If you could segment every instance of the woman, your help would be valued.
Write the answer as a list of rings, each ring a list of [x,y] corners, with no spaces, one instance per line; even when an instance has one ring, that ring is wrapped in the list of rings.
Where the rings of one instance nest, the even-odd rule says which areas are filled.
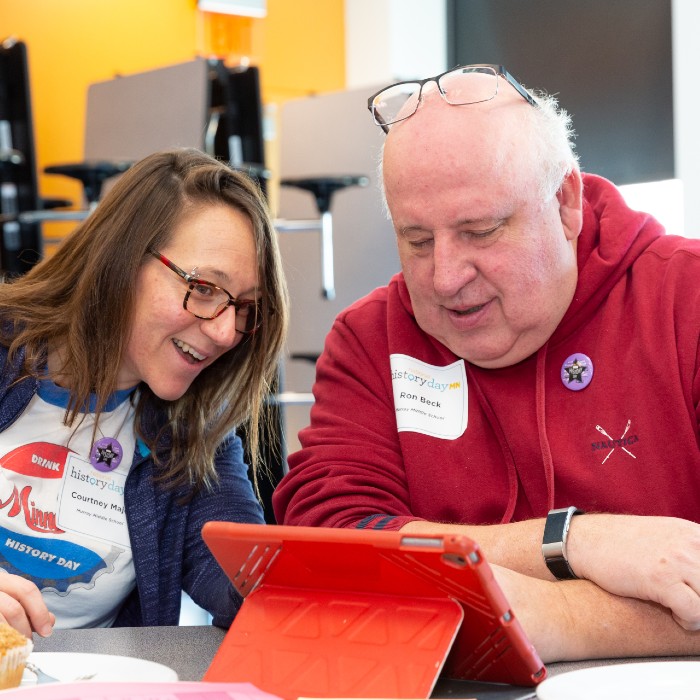
[[[208,520],[263,522],[262,511],[248,479],[241,441],[233,431],[245,423],[252,464],[258,457],[259,416],[274,377],[287,325],[287,298],[274,229],[259,191],[246,177],[198,151],[191,149],[151,154],[124,174],[88,219],[62,243],[55,255],[0,291],[0,615],[23,633],[49,634],[53,627],[177,625],[182,588],[212,615],[215,625],[229,625],[241,601],[200,538],[201,525]]]

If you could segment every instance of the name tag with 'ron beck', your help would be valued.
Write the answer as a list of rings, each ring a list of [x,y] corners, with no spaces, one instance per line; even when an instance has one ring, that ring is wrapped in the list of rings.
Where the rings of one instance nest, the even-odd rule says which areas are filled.
[[[390,358],[393,392],[398,432],[412,431],[438,438],[452,440],[459,438],[467,428],[467,403],[468,395],[465,365],[463,359],[447,366],[435,366],[402,354],[392,354]]]

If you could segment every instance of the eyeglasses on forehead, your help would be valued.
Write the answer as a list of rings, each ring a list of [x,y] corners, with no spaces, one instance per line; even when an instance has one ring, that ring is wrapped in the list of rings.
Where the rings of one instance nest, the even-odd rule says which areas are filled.
[[[402,81],[386,87],[368,98],[368,108],[377,124],[387,133],[391,125],[409,118],[416,112],[423,97],[424,86],[429,83],[434,82],[440,95],[448,104],[456,106],[474,104],[491,100],[499,93],[499,76],[503,78],[532,106],[537,106],[537,101],[502,65],[492,64],[476,64],[457,67],[438,75],[420,80]]]
[[[159,252],[149,248],[148,253],[184,280],[188,285],[183,301],[183,308],[196,317],[205,320],[214,319],[223,313],[229,306],[233,306],[235,311],[235,322],[236,330],[243,334],[251,334],[260,328],[263,318],[259,300],[237,299],[225,289],[211,282],[199,278],[196,274],[196,268],[190,273],[186,272]]]

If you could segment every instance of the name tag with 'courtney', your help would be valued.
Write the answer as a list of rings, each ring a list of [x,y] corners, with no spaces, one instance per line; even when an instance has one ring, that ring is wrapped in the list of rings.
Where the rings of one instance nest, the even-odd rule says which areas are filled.
[[[459,438],[467,428],[467,401],[468,395],[465,365],[463,359],[447,366],[434,366],[403,354],[392,354],[390,358],[393,392],[398,432],[411,431],[443,439],[452,440]]]
[[[88,462],[75,454],[71,454],[67,457],[62,487],[59,497],[57,523],[61,529],[104,540],[122,547],[131,547],[124,503],[124,493],[127,474],[116,471],[108,473],[99,472]]]

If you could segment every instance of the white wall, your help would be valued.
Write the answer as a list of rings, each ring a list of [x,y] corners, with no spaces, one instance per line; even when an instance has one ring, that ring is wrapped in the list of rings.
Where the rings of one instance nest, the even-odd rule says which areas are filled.
[[[446,8],[444,0],[345,0],[346,44],[346,82],[349,89],[438,74],[446,69]]]
[[[676,176],[681,179],[683,186],[684,233],[688,236],[700,238],[700,129],[698,125],[700,114],[700,92],[697,88],[697,74],[700,69],[700,44],[697,33],[700,26],[700,4],[695,0],[672,0],[672,11],[674,86],[674,131]]]

